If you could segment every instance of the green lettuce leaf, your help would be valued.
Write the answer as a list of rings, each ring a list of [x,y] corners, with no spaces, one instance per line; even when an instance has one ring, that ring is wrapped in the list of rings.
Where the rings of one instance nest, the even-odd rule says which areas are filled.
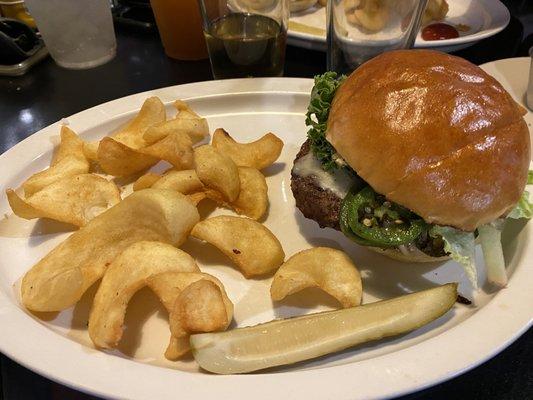
[[[467,232],[456,229],[452,227],[433,225],[428,233],[433,237],[440,236],[444,239],[444,250],[449,253],[452,259],[461,264],[474,288],[477,288],[477,272],[475,260],[475,237],[473,232]]]
[[[514,208],[507,216],[507,218],[518,219],[525,218],[530,220],[533,216],[533,204],[530,200],[528,191],[524,191],[521,198]]]
[[[527,184],[533,184],[533,171],[531,170],[529,170],[528,173]]]
[[[330,170],[338,167],[334,159],[335,150],[325,138],[328,117],[331,105],[336,91],[346,78],[344,75],[339,76],[334,72],[325,72],[327,73],[315,77],[315,83],[311,93],[311,97],[305,123],[309,127],[308,136],[312,150],[316,157],[321,161],[322,165],[325,170]]]

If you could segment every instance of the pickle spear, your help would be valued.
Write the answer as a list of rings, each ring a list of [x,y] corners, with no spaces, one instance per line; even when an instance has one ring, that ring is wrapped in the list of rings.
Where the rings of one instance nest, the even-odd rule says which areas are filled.
[[[250,327],[240,328],[224,332],[191,335],[190,340],[193,356],[203,369],[218,374],[227,374],[244,373],[282,365],[290,364],[335,352],[367,342],[412,331],[438,318],[451,309],[457,298],[457,283],[450,283],[438,287],[371,304],[334,311],[311,314],[294,318],[274,321]]]

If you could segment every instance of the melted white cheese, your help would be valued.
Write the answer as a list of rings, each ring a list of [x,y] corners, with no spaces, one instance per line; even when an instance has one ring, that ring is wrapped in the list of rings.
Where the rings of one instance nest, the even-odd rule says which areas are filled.
[[[331,191],[339,197],[344,198],[355,181],[352,176],[343,169],[337,169],[330,172],[323,170],[322,166],[319,160],[314,156],[312,152],[310,152],[295,162],[292,172],[296,175],[303,177],[307,177],[312,176],[315,180],[320,188]]]

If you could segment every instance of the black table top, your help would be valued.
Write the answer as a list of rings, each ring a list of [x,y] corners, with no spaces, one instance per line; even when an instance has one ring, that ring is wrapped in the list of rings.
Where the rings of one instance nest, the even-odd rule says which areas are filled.
[[[130,28],[116,27],[118,47],[117,57],[103,66],[88,70],[77,71],[60,68],[49,58],[32,69],[25,76],[14,78],[0,77],[0,153],[4,152],[26,137],[57,120],[98,104],[135,93],[166,86],[212,79],[208,61],[188,62],[173,60],[165,56],[157,34],[141,32]],[[508,399],[519,400],[533,398],[533,329],[530,329],[508,348],[498,355],[480,366],[458,377],[429,389],[402,398],[402,400],[421,399],[437,400],[454,398],[469,399]],[[455,53],[477,64],[500,59],[527,55],[527,49],[533,45],[533,39],[531,22],[520,22],[533,20],[533,3],[527,0],[505,1],[513,16],[510,24],[504,31],[469,48]],[[92,399],[96,398],[59,385],[35,374],[0,354],[0,399],[10,400],[57,399]],[[325,70],[325,53],[288,46],[285,76],[296,77],[311,77]],[[523,31],[530,33],[526,38]]]

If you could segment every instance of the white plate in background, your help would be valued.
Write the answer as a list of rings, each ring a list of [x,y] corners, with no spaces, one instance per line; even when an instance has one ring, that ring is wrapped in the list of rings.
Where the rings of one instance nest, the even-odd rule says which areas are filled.
[[[460,32],[460,38],[434,41],[424,41],[419,32],[414,48],[430,48],[446,52],[453,52],[470,46],[481,40],[497,34],[507,26],[510,20],[509,10],[498,0],[447,0],[449,7],[449,11],[444,21],[454,25],[461,24],[469,26],[470,30],[466,32]],[[305,11],[291,14],[288,35],[288,43],[295,46],[322,51],[326,51],[326,14],[325,7],[316,6]]]

